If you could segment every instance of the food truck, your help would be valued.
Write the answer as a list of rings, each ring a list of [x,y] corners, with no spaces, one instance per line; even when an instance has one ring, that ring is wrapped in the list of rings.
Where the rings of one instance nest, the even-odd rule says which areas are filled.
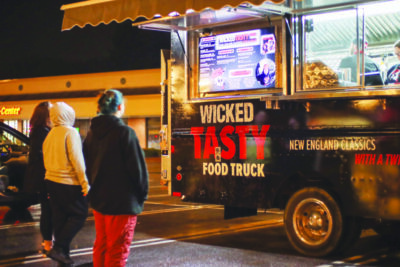
[[[343,251],[355,242],[364,228],[372,228],[381,235],[400,238],[400,82],[399,78],[400,48],[395,47],[400,37],[400,1],[293,0],[281,1],[176,1],[167,6],[161,1],[125,1],[92,1],[64,6],[64,29],[91,24],[106,23],[144,16],[149,19],[132,24],[143,29],[171,32],[171,46],[169,51],[162,51],[162,69],[161,85],[163,101],[161,125],[162,163],[161,178],[168,182],[170,194],[192,202],[219,204],[225,206],[225,218],[256,215],[258,210],[276,208],[284,211],[284,227],[290,242],[297,251],[308,256],[324,256]],[[119,10],[114,14],[105,10]]]

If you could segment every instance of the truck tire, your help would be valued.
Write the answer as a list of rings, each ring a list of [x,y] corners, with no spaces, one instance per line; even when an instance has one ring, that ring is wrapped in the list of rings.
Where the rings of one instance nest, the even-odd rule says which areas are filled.
[[[326,191],[320,188],[313,187],[301,189],[291,196],[286,206],[284,214],[284,224],[286,233],[291,244],[296,250],[306,256],[319,257],[325,256],[331,254],[339,247],[343,231],[343,218],[341,209],[333,197]]]

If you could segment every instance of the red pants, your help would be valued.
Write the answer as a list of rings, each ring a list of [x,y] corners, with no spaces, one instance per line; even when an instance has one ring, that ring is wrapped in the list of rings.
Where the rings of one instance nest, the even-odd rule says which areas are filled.
[[[105,215],[93,210],[95,221],[96,237],[93,249],[93,267],[124,267],[128,258],[130,249],[130,245],[132,241],[137,220],[137,215]]]

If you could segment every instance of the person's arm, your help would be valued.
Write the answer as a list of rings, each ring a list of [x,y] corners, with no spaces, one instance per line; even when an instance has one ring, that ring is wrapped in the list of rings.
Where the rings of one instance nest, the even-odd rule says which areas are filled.
[[[87,179],[85,171],[86,171],[85,164],[83,156],[81,140],[79,134],[74,130],[68,133],[66,141],[68,157],[75,171],[82,189],[83,194],[86,195],[88,194],[90,187],[88,183],[88,179]]]
[[[397,65],[393,65],[395,66],[391,66],[387,72],[385,81],[385,85],[390,84],[388,83],[393,83],[393,81],[390,77],[392,73],[396,68]]]

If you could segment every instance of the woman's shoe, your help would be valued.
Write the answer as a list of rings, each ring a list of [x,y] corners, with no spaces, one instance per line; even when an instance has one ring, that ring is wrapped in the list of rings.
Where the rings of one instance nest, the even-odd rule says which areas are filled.
[[[47,255],[51,249],[53,245],[53,242],[48,240],[44,240],[41,245],[42,245],[42,248],[41,253],[44,255],[42,256],[47,256]]]
[[[61,249],[58,249],[54,247],[47,253],[47,257],[48,257],[54,260],[64,264],[72,264],[74,263],[71,258],[64,253]]]
[[[42,253],[44,257],[48,257],[47,256],[49,252],[50,251],[43,248],[42,249],[41,253]]]

